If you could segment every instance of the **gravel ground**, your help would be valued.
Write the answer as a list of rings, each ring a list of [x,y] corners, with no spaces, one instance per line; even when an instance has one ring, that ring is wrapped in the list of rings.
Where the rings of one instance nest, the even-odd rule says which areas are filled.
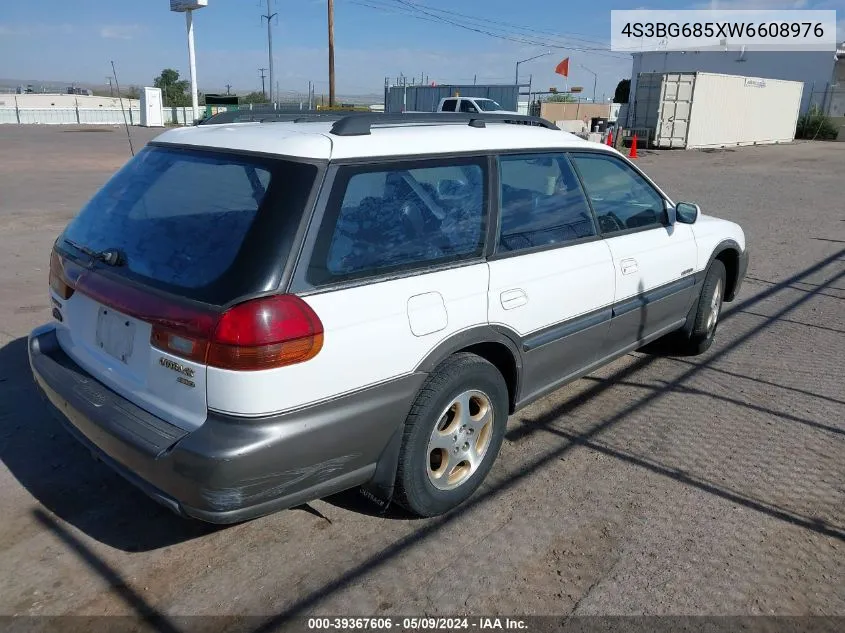
[[[539,614],[544,615],[845,615],[845,390],[842,385],[845,324],[845,213],[843,206],[845,144],[810,143],[709,152],[642,152],[639,164],[677,200],[698,201],[706,212],[741,222],[753,252],[748,277],[738,299],[727,307],[716,342],[707,354],[692,359],[633,353],[514,415],[498,461],[483,489],[459,512],[431,520],[412,520],[396,511],[384,517],[349,493],[222,530],[170,515],[91,457],[54,422],[36,393],[25,358],[25,335],[49,317],[46,283],[49,247],[64,223],[129,156],[122,128],[80,131],[61,127],[0,126],[0,509],[0,615],[160,615],[155,628],[178,631],[177,615],[259,616],[275,626],[291,615]],[[156,132],[134,129],[136,149]]]

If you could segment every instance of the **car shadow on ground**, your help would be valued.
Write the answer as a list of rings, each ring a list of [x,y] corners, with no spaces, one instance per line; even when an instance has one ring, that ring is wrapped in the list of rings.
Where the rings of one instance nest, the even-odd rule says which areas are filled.
[[[760,323],[747,328],[727,345],[697,361],[675,360],[687,367],[669,381],[647,389],[643,396],[621,407],[605,419],[585,421],[581,428],[558,424],[567,414],[614,384],[630,382],[654,360],[655,356],[643,356],[604,379],[592,378],[593,383],[584,393],[563,402],[524,425],[508,431],[509,440],[544,432],[561,440],[518,472],[477,494],[459,510],[423,524],[418,529],[348,569],[315,590],[299,596],[282,611],[264,621],[255,631],[274,631],[384,565],[456,522],[467,509],[489,502],[524,479],[533,470],[540,468],[583,446],[783,522],[845,543],[845,529],[836,523],[839,512],[817,517],[805,513],[805,497],[814,495],[819,482],[805,481],[806,473],[794,471],[784,455],[773,455],[771,463],[756,472],[764,478],[749,489],[735,471],[727,481],[699,471],[708,461],[695,460],[697,445],[680,445],[683,469],[664,456],[648,454],[657,443],[642,424],[625,432],[624,422],[639,410],[657,404],[664,393],[692,388],[686,382],[701,371],[714,371],[771,385],[763,379],[742,376],[728,369],[713,367],[714,360],[724,357],[813,297],[810,293],[787,303]],[[171,540],[185,540],[203,532],[190,532],[189,524],[169,515],[98,464],[92,464],[83,450],[59,432],[61,427],[46,417],[26,365],[25,340],[20,338],[0,350],[0,432],[4,441],[2,459],[13,473],[45,507],[99,540],[141,548]],[[34,520],[57,536],[120,594],[127,606],[155,629],[169,633],[177,629],[172,619],[159,613],[141,595],[133,591],[118,572],[49,514],[40,508],[33,511]],[[744,311],[837,260],[841,251],[781,283],[733,305],[726,319]],[[816,445],[827,443],[842,428],[814,423],[811,428],[822,433],[811,438]],[[333,496],[331,503],[365,508],[351,493]],[[784,498],[772,498],[766,489],[773,485],[792,493]],[[819,291],[845,277],[845,270],[819,285]],[[805,394],[840,403],[836,396],[801,390]],[[801,423],[799,417],[771,411],[785,420]],[[119,527],[120,516],[132,516],[132,522]],[[750,436],[756,443],[763,440],[755,428]],[[732,429],[739,421],[730,419],[722,429]],[[753,403],[737,403],[744,407],[763,408]],[[700,422],[713,432],[712,424],[706,419]],[[609,431],[622,432],[615,440]],[[833,481],[827,473],[821,481]],[[301,509],[314,513],[307,505]]]
[[[63,428],[34,382],[27,360],[26,339],[21,337],[0,348],[0,460],[27,491],[48,510],[98,541],[124,551],[149,551],[209,534],[220,527],[179,517],[149,498],[106,466],[98,461]]]

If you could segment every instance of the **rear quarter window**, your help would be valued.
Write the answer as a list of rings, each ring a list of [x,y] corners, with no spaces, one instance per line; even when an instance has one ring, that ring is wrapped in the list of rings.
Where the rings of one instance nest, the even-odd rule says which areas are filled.
[[[451,263],[480,256],[483,248],[487,224],[486,200],[487,182],[486,163],[484,159],[469,158],[446,161],[418,161],[406,164],[393,164],[388,167],[340,167],[322,222],[316,236],[305,276],[308,285],[317,286]]]

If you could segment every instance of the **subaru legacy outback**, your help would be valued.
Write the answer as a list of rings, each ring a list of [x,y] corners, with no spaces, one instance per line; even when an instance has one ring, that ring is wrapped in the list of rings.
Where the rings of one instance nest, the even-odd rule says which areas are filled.
[[[499,451],[509,414],[608,362],[659,338],[683,355],[706,351],[714,339],[723,302],[734,299],[747,268],[746,240],[739,225],[704,215],[694,203],[674,203],[637,166],[607,146],[584,141],[541,119],[503,114],[361,115],[288,121],[211,124],[168,131],[151,142],[110,179],[58,236],[51,254],[49,282],[54,321],[31,332],[28,345],[32,374],[70,432],[95,455],[151,496],[181,515],[223,524],[244,520],[356,487],[382,504],[393,500],[424,517],[446,512],[464,502],[487,476]]]

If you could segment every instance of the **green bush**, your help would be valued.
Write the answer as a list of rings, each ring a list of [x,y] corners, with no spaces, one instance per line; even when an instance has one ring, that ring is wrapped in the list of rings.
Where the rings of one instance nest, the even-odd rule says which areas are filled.
[[[827,116],[823,114],[821,110],[817,105],[812,105],[807,113],[800,116],[797,123],[796,138],[800,139],[833,140],[837,137],[838,131],[832,120]]]

